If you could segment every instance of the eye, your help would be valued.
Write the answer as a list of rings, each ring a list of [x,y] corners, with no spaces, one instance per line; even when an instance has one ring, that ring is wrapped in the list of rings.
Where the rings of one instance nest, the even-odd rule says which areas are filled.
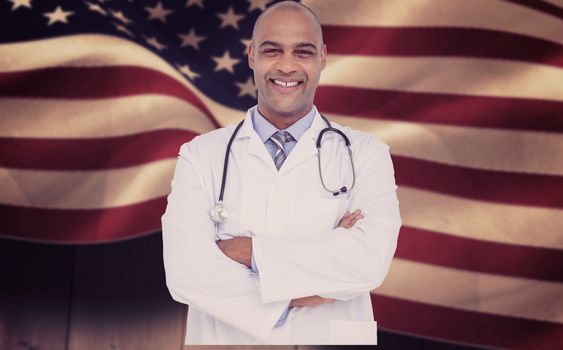
[[[312,51],[308,50],[297,50],[296,49],[295,54],[302,57],[308,57],[313,55],[314,53]]]
[[[281,50],[279,49],[273,48],[269,48],[264,50],[263,49],[263,54],[264,54],[268,56],[272,56],[277,54],[281,52]]]

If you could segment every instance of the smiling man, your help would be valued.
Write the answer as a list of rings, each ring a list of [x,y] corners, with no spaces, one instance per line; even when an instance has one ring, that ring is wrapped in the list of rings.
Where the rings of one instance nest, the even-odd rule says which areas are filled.
[[[376,333],[370,291],[380,285],[387,274],[395,249],[401,223],[392,164],[387,146],[373,136],[331,123],[320,115],[313,103],[321,72],[325,68],[327,53],[318,19],[310,9],[298,3],[285,1],[271,6],[256,21],[247,56],[258,92],[258,104],[250,109],[242,122],[195,138],[181,147],[166,211],[162,218],[165,268],[168,287],[173,299],[189,305],[186,344],[376,344]]]

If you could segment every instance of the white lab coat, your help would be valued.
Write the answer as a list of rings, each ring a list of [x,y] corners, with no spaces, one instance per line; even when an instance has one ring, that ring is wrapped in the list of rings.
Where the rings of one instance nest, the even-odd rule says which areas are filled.
[[[210,219],[209,212],[218,199],[227,143],[234,130],[234,125],[199,136],[181,147],[166,211],[162,218],[165,268],[167,285],[173,299],[189,305],[186,344],[373,344],[377,339],[369,291],[381,284],[388,271],[396,246],[399,228],[401,224],[392,164],[387,145],[369,134],[332,124],[350,137],[357,179],[355,187],[348,195],[335,197],[323,189],[319,176],[316,142],[319,133],[326,125],[317,111],[312,124],[292,150],[278,173],[266,148],[254,130],[249,109],[244,123],[232,145],[224,201],[229,211],[227,223],[218,226]],[[323,177],[328,188],[350,187],[352,176],[348,153],[341,138],[334,133],[327,133],[323,138],[322,151]],[[215,244],[215,240],[238,236],[253,236],[253,251],[259,274],[225,256]],[[312,307],[291,308],[286,323],[279,327],[273,327],[291,299],[312,295],[334,298],[338,301]],[[360,208],[365,216],[351,229],[334,228],[345,211]]]

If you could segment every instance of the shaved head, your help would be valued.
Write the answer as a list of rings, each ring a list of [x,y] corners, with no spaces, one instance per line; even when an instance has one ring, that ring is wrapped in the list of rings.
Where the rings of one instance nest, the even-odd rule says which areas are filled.
[[[317,31],[320,36],[320,41],[321,45],[323,42],[322,30],[320,21],[317,16],[310,8],[303,4],[299,2],[287,0],[288,1],[282,1],[274,4],[261,13],[257,19],[254,26],[252,36],[252,41],[254,42],[256,37],[256,33],[264,17],[268,16],[268,14],[278,9],[301,12],[307,15],[313,21]]]

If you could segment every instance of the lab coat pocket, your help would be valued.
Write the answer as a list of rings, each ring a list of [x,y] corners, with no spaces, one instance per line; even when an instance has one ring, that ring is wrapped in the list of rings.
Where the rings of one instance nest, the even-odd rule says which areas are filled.
[[[373,321],[362,321],[340,320],[329,320],[329,345],[377,345],[377,322]]]
[[[346,211],[348,202],[346,197],[328,197],[328,196],[319,199],[311,221],[311,233],[316,234],[328,231],[334,229]]]

